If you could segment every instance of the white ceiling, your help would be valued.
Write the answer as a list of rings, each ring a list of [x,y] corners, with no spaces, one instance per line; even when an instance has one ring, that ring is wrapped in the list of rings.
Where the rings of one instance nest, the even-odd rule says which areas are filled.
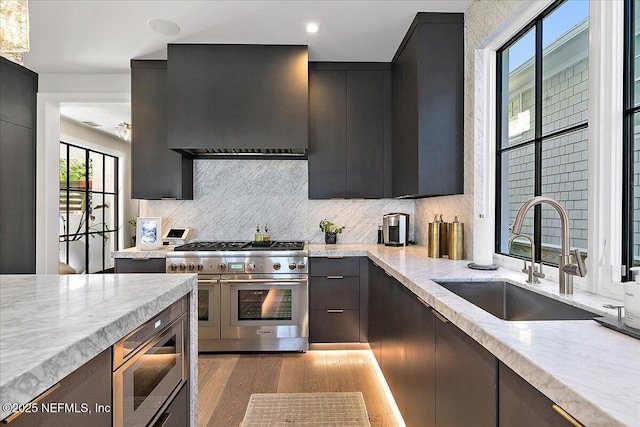
[[[72,74],[129,73],[131,59],[166,59],[167,43],[303,44],[309,46],[309,58],[313,61],[390,61],[417,12],[464,12],[473,0],[368,1],[336,0],[289,1],[139,0],[29,0],[31,50],[24,55],[24,66],[40,74]],[[66,104],[61,106],[61,115],[77,122],[92,121],[101,125],[96,130],[115,135],[115,126],[122,121],[130,122],[130,106],[126,104],[93,104]],[[181,29],[178,35],[168,36],[154,32],[147,25],[147,21],[154,18],[167,19],[176,23]],[[319,33],[307,34],[303,24],[314,21],[320,25]]]
[[[39,73],[128,73],[130,58],[166,59],[166,43],[304,44],[309,46],[309,56],[311,61],[390,61],[417,12],[464,12],[472,0],[370,1],[323,0],[301,1],[213,1],[139,0],[135,1],[101,0],[29,0],[31,51],[24,56],[25,66]],[[182,30],[175,36],[162,35],[151,30],[145,23],[152,18],[168,19],[176,23]],[[320,33],[307,35],[303,24],[311,21],[320,23]]]
[[[61,116],[65,117],[82,125],[87,126],[95,130],[117,137],[116,128],[119,123],[124,122],[131,123],[131,112],[130,104],[126,103],[61,103],[60,108],[60,112]],[[83,122],[93,122],[99,125],[98,127],[89,125]]]

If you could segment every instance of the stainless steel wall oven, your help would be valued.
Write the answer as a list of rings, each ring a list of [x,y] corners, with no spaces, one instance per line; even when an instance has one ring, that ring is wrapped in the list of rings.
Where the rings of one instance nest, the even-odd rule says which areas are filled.
[[[183,298],[131,333],[114,345],[113,364],[113,424],[117,427],[150,425],[160,418],[162,413],[187,380],[188,359],[186,341],[188,332],[187,299]]]

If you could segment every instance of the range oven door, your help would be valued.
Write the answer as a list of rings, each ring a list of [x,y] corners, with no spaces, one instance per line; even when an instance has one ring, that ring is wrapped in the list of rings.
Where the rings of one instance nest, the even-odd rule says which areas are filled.
[[[202,275],[198,277],[198,340],[220,339],[220,285],[218,276],[208,276]]]
[[[252,276],[248,278],[235,277],[231,278],[221,277],[221,338],[226,339],[256,339],[297,338],[308,337],[308,278],[297,275],[289,275],[285,277],[261,277]]]

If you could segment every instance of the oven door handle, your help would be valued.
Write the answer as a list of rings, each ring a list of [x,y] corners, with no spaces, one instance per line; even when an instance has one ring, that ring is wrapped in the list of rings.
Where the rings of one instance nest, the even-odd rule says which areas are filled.
[[[221,279],[219,283],[241,283],[256,284],[279,283],[303,283],[308,281],[308,279]]]
[[[196,281],[200,284],[214,284],[218,282],[218,279],[199,279]]]

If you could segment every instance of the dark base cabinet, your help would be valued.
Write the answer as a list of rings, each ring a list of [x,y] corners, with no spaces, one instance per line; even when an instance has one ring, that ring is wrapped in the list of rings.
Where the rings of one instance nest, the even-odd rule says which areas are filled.
[[[499,426],[537,427],[570,427],[581,424],[573,424],[566,419],[553,409],[553,402],[505,365],[499,362]]]
[[[114,270],[115,273],[166,273],[166,258],[116,258]]]
[[[383,269],[372,263],[369,267],[370,313],[369,333],[370,345],[407,426],[496,426],[496,358],[454,325],[443,318],[398,281],[385,273]]]
[[[309,342],[317,343],[367,342],[368,319],[367,310],[368,302],[368,272],[367,258],[348,257],[346,258],[310,258],[309,263],[310,276],[309,281]]]
[[[438,319],[436,325],[436,426],[453,426],[496,427],[496,358],[479,344],[450,322],[444,322]]]
[[[35,426],[66,427],[103,426],[107,427],[112,425],[112,372],[111,347],[100,354],[60,381],[59,387],[38,401],[36,405],[38,411],[34,413],[24,413],[11,421],[9,426],[16,427],[31,427]]]

